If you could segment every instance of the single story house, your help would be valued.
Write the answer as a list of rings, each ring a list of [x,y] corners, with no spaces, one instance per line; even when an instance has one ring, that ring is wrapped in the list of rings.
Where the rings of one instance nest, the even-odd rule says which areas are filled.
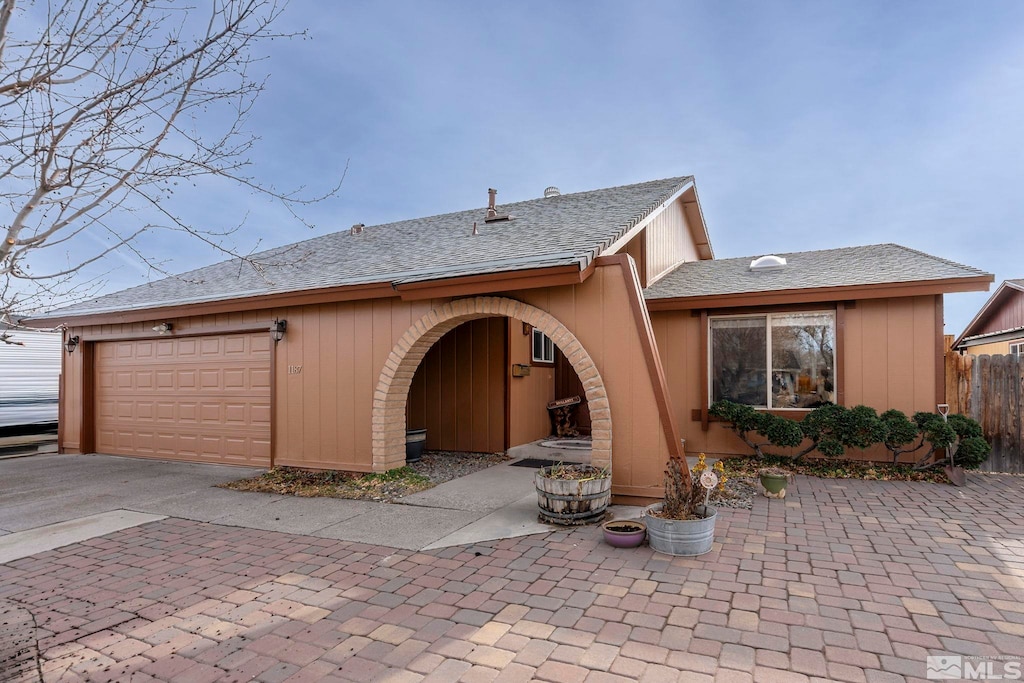
[[[953,348],[963,354],[982,355],[1024,355],[1024,279],[1013,279],[1003,281],[953,343]]]
[[[427,428],[429,448],[497,452],[550,434],[546,402],[580,392],[585,400],[582,423],[592,436],[592,463],[613,470],[613,493],[620,501],[660,498],[665,460],[686,450],[722,454],[743,452],[743,445],[720,425],[709,424],[708,403],[721,396],[797,416],[822,400],[870,404],[878,409],[931,410],[943,399],[943,294],[988,289],[991,274],[892,244],[741,259],[715,259],[692,176],[570,194],[549,187],[541,198],[498,206],[493,189],[484,208],[376,226],[355,225],[351,229],[258,254],[259,271],[236,259],[101,297],[43,315],[36,323],[63,324],[71,352],[63,358],[60,447],[66,453],[93,452],[223,463],[382,471],[404,464],[406,428]]]

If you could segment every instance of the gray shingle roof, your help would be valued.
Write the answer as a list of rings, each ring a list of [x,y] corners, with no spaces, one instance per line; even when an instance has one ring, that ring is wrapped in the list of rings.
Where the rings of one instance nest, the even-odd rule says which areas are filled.
[[[980,270],[895,244],[882,244],[814,251],[775,254],[787,258],[787,266],[781,269],[753,272],[748,269],[754,257],[748,257],[683,263],[673,271],[644,291],[644,296],[649,300],[820,288],[887,284],[986,276],[991,275]]]
[[[584,267],[612,243],[692,181],[691,175],[630,185],[498,205],[498,212],[514,215],[513,220],[485,223],[485,208],[367,227],[354,236],[347,230],[256,254],[252,258],[267,265],[261,275],[248,265],[234,259],[111,294],[51,312],[44,317],[104,313],[350,285],[389,282],[397,284],[479,274],[565,265]],[[480,235],[472,236],[473,222],[477,222]]]

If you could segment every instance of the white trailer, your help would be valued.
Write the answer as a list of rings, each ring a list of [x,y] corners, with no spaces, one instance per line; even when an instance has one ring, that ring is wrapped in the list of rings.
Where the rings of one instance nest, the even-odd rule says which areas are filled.
[[[61,370],[62,334],[58,331],[43,331],[0,328],[0,333],[6,336],[11,343],[0,341],[0,430],[30,425],[56,425],[58,417],[59,378]]]

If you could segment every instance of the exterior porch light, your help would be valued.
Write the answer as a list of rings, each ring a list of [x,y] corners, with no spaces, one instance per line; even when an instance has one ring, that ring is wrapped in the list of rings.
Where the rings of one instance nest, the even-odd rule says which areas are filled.
[[[270,329],[270,334],[272,339],[275,343],[279,342],[283,339],[287,325],[287,320],[274,320]]]
[[[173,330],[173,324],[170,322],[163,322],[151,328],[153,331],[158,333],[158,334],[162,335]]]
[[[77,334],[69,337],[64,345],[66,350],[68,354],[72,354],[79,344],[80,338]]]

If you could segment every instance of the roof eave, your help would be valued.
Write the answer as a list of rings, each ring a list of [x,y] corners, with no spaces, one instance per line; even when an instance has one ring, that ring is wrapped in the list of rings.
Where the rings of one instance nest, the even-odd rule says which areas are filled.
[[[986,290],[993,279],[992,275],[987,274],[981,276],[895,283],[809,288],[717,294],[683,297],[657,298],[645,299],[650,311],[684,310],[772,305],[781,304],[905,297]]]
[[[579,284],[588,278],[595,269],[592,258],[586,268],[579,263],[436,279],[403,283],[383,282],[274,293],[201,302],[190,302],[115,311],[105,311],[68,315],[57,312],[25,319],[33,324],[48,323],[67,327],[102,324],[122,324],[196,316],[288,307],[302,305],[400,296],[404,300],[464,296],[551,286]]]
[[[966,348],[970,348],[981,344],[994,343],[1002,341],[1014,341],[1024,333],[1024,326],[1014,328],[976,335],[971,337],[967,337],[952,345],[953,349]]]
[[[119,310],[76,313],[72,312],[65,314],[59,311],[23,319],[31,324],[48,323],[65,327],[101,324],[123,324],[153,320],[258,310],[332,301],[344,301],[390,297],[397,296],[390,282],[378,282],[304,290],[297,290],[196,302],[177,302],[172,304],[142,307]]]
[[[622,249],[637,235],[643,230],[670,205],[695,186],[693,177],[689,176],[669,197],[640,220],[621,233],[606,247],[599,249],[595,256],[604,256],[616,254]]]
[[[1024,289],[1015,284],[1004,280],[987,300],[957,338],[953,341],[952,348],[956,348],[967,338],[971,337],[973,330],[987,318],[990,310],[1009,288],[1024,291]]]

